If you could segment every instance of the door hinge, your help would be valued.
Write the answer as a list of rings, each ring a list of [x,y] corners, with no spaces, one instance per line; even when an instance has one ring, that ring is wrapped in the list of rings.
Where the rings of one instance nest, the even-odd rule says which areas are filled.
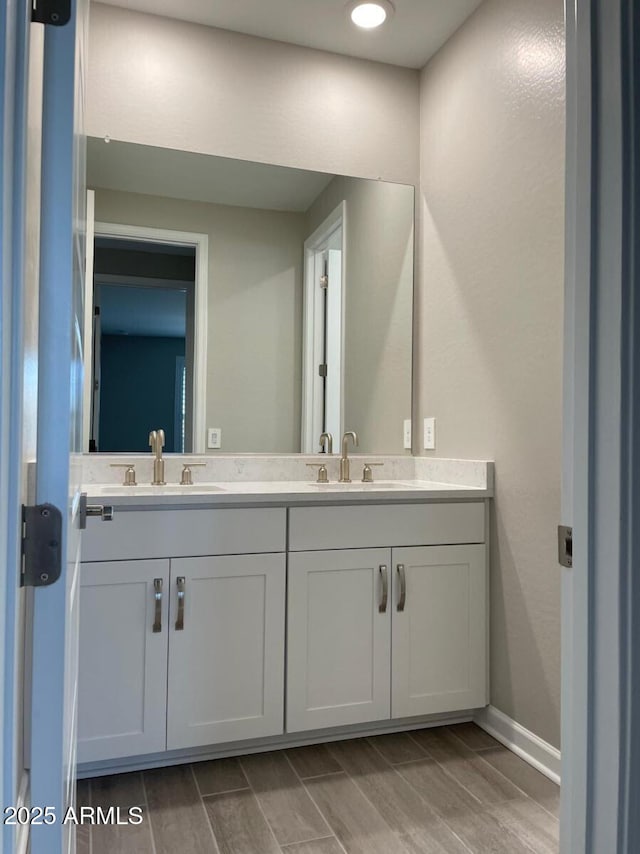
[[[573,543],[572,534],[572,528],[568,526],[560,525],[558,527],[558,560],[561,566],[572,568],[572,547]]]
[[[61,26],[65,25],[69,22],[71,15],[71,0],[33,0],[32,11],[32,22],[55,26]]]
[[[51,585],[60,577],[62,565],[62,512],[52,504],[45,503],[33,506],[22,505],[22,559],[21,586],[38,587]]]
[[[323,290],[324,289],[328,288],[329,278],[328,280],[328,275],[324,274],[326,275],[321,276],[320,279],[320,286]]]
[[[322,377],[326,378],[328,370],[326,362],[318,366],[318,372],[320,377]]]

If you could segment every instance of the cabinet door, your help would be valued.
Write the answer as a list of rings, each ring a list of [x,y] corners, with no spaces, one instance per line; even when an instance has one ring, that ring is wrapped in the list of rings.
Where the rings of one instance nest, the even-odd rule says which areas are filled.
[[[456,546],[393,549],[392,676],[392,714],[394,718],[484,707],[487,702],[486,566],[485,547],[480,545]]]
[[[284,651],[286,566],[284,553],[175,559],[171,561],[171,607],[169,652],[167,745],[169,749],[193,747],[283,733],[284,699]],[[182,618],[179,606],[178,589],[184,590]]]
[[[78,759],[80,763],[163,751],[166,747],[166,714],[169,560],[135,560],[84,564],[81,569],[80,606],[78,729]],[[156,590],[155,579],[161,583],[162,589]],[[156,602],[160,610],[156,615]]]
[[[288,733],[390,718],[390,549],[356,549],[289,554],[288,601],[287,727]],[[384,593],[385,583],[389,587],[386,604]]]

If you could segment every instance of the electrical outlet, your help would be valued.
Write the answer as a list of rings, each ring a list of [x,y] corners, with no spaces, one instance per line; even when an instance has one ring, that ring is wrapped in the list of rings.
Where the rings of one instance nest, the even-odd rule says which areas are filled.
[[[403,423],[404,449],[411,449],[412,445],[412,424],[410,419],[406,419]]]
[[[208,428],[208,440],[207,445],[209,449],[221,449],[221,428]]]
[[[424,418],[424,449],[429,450],[435,450],[435,417]]]

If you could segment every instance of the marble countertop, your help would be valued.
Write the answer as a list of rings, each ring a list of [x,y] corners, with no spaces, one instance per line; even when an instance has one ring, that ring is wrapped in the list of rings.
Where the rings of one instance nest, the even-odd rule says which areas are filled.
[[[116,485],[112,483],[95,483],[85,485],[89,500],[121,506],[147,506],[269,504],[293,503],[300,504],[371,502],[454,500],[480,500],[492,496],[490,485],[474,486],[418,480],[381,480],[371,483],[364,483],[358,480],[348,484],[335,483],[321,484],[311,481],[256,481],[202,482],[187,486],[172,484],[161,486],[142,484],[135,486]]]

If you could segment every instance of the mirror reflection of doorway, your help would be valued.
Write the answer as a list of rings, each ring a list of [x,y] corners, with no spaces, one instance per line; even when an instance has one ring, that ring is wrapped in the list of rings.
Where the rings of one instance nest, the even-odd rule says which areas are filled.
[[[108,237],[96,237],[94,256],[93,394],[91,420],[90,450],[104,452],[147,452],[149,431],[161,427],[165,430],[167,452],[183,453],[192,451],[192,416],[195,284],[195,247]]]
[[[322,452],[318,445],[319,436],[326,431],[338,439],[343,433],[344,393],[344,302],[345,232],[344,225],[346,205],[344,200],[304,242],[305,262],[304,280],[303,381],[302,445],[303,453]]]

